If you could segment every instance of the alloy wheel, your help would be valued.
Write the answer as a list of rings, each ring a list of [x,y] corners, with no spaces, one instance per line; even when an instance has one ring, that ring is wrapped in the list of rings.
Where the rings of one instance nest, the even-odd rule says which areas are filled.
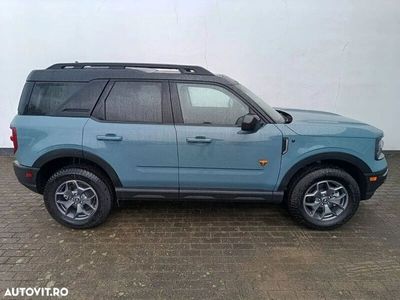
[[[63,215],[68,217],[74,220],[83,220],[87,219],[91,216],[97,211],[98,205],[98,198],[96,193],[92,186],[85,182],[80,180],[68,180],[59,185],[56,190],[55,197],[55,202],[58,209]]]
[[[323,180],[318,182],[314,184],[307,190],[303,199],[303,207],[306,213],[311,217],[320,221],[329,221],[334,219],[344,212],[348,204],[349,200],[349,196],[347,191],[345,187],[340,183],[336,181],[332,180]]]

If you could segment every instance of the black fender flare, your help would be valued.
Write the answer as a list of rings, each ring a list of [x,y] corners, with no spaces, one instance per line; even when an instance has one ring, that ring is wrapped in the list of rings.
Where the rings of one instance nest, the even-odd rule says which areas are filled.
[[[362,173],[370,173],[372,172],[370,168],[364,161],[357,157],[351,154],[340,152],[327,152],[325,153],[321,153],[309,156],[301,160],[293,165],[286,173],[279,184],[278,191],[284,191],[295,174],[300,170],[308,165],[325,160],[334,160],[344,162],[349,164],[358,169]]]
[[[122,187],[121,182],[117,174],[112,166],[107,162],[98,156],[90,152],[84,150],[76,149],[58,149],[52,150],[46,153],[41,156],[33,163],[32,167],[36,168],[40,168],[47,163],[53,160],[65,157],[71,158],[84,159],[89,161],[97,165],[106,172],[106,173],[110,178],[115,188],[116,187]]]

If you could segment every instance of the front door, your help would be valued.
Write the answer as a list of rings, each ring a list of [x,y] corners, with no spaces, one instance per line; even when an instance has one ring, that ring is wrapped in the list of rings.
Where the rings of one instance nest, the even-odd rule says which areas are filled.
[[[222,86],[212,84],[200,83],[176,82],[171,84],[176,126],[179,162],[179,185],[182,196],[189,195],[193,198],[199,190],[206,190],[218,192],[239,191],[273,191],[279,174],[281,159],[282,135],[279,129],[273,124],[264,124],[257,132],[247,133],[242,131],[238,119],[247,114],[255,112],[237,95],[232,91]],[[197,193],[203,197],[202,192]]]

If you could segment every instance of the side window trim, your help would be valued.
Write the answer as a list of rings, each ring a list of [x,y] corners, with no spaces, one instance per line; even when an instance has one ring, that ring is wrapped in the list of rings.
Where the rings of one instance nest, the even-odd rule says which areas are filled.
[[[137,79],[114,79],[109,81],[102,94],[91,115],[91,118],[99,122],[110,123],[137,124],[173,124],[174,122],[172,112],[170,92],[170,88],[167,80]],[[161,102],[162,122],[152,122],[130,121],[124,121],[106,120],[106,101],[116,82],[148,82],[161,83]]]
[[[191,84],[196,84],[196,85],[200,84],[219,87],[224,89],[231,93],[235,96],[244,104],[249,107],[250,112],[257,115],[262,119],[265,119],[259,115],[257,111],[253,107],[253,106],[240,95],[235,91],[231,89],[225,85],[213,82],[194,81],[186,80],[174,80],[169,82],[171,93],[171,100],[173,111],[174,120],[176,124],[187,126],[195,126],[218,127],[239,127],[235,125],[207,124],[202,124],[184,123],[182,111],[177,85],[178,83]]]
[[[91,114],[91,118],[96,120],[99,121],[104,121],[105,123],[105,107],[104,103],[108,96],[114,85],[114,81],[113,80],[109,80],[101,95],[94,108]]]
[[[103,88],[103,89],[100,94],[100,95],[95,103],[95,104],[90,112],[90,116],[92,116],[98,105],[98,103],[102,101],[104,95],[108,96],[108,92],[109,93],[111,89],[110,88],[110,80],[106,80],[105,79],[106,83]]]
[[[171,100],[172,109],[174,121],[175,124],[184,124],[183,120],[182,109],[181,109],[179,97],[177,87],[177,81],[169,81]]]

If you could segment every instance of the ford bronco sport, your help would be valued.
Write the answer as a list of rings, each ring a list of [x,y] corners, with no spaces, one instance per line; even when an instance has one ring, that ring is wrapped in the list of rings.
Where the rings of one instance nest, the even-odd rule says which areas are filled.
[[[293,109],[273,109],[241,84],[223,75],[215,75],[200,66],[117,63],[66,63],[31,72],[24,87],[16,116],[11,123],[12,137],[16,159],[14,167],[17,178],[24,186],[43,195],[46,209],[60,223],[73,228],[90,228],[105,221],[114,203],[119,204],[123,201],[141,199],[176,199],[186,201],[197,199],[223,199],[233,201],[265,201],[275,203],[285,203],[291,215],[301,223],[316,229],[331,229],[342,225],[354,215],[361,200],[369,199],[387,177],[387,164],[382,152],[383,132],[371,126],[333,113]]]

